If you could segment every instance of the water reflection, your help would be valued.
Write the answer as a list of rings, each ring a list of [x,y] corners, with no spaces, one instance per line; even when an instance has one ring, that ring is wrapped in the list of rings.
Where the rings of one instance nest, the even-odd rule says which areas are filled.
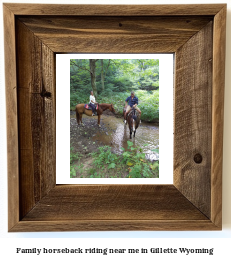
[[[128,146],[126,141],[132,141],[135,147],[141,147],[146,154],[146,158],[152,160],[159,160],[159,154],[155,151],[151,151],[155,149],[159,149],[159,127],[154,125],[155,124],[142,123],[139,127],[136,132],[136,137],[131,139],[130,140],[129,127],[124,124],[122,119],[103,115],[101,121],[107,126],[108,130],[103,136],[102,133],[97,133],[93,138],[94,141],[99,141],[105,145],[111,146],[113,151],[116,153],[122,153],[121,147],[125,148],[126,151]],[[148,144],[148,147],[143,145]]]

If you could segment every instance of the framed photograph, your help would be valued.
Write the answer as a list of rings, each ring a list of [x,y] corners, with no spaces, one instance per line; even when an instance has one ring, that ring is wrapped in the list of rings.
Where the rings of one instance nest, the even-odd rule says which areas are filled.
[[[64,54],[56,54],[56,61],[56,167],[56,184],[173,184],[173,64],[174,54]],[[135,99],[138,104],[133,118],[131,109],[128,113],[129,118],[126,123],[124,117],[126,100],[130,99],[132,91]],[[106,106],[104,111],[97,113],[94,118],[89,101],[90,94],[95,88],[93,98],[99,107]],[[94,76],[92,82],[91,77],[90,63],[94,63]],[[78,121],[77,106],[81,112],[82,122]],[[165,155],[159,160],[161,154]],[[165,164],[166,160],[170,164]]]
[[[161,230],[222,230],[222,161],[225,53],[226,4],[188,5],[80,5],[4,4],[4,33],[5,49],[7,124],[8,172],[8,228],[9,232],[38,231]],[[96,184],[85,181],[76,184],[56,182],[56,174],[60,169],[62,158],[55,156],[61,153],[56,139],[67,139],[70,143],[70,136],[60,138],[57,131],[59,118],[58,111],[62,110],[62,104],[58,103],[57,58],[60,54],[93,55],[108,55],[141,55],[174,54],[173,111],[163,110],[173,114],[173,158],[163,163],[172,166],[172,183],[154,184],[144,180],[140,183],[136,182],[137,178],[118,178],[122,183],[112,183],[115,179],[106,178],[110,182],[104,183],[100,178]],[[70,145],[69,143],[68,170],[63,175],[70,175]],[[63,86],[63,96],[70,92],[70,81],[68,86]],[[67,119],[70,132],[70,104],[67,105],[68,112]],[[165,159],[165,150],[160,155],[160,162]],[[166,170],[160,175],[167,175]],[[130,184],[124,181],[131,180]]]

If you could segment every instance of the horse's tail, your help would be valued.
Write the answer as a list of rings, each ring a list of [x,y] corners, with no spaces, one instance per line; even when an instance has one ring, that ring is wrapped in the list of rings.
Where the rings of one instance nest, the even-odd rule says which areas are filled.
[[[80,116],[78,112],[77,107],[76,108],[76,116],[77,124],[79,124]]]

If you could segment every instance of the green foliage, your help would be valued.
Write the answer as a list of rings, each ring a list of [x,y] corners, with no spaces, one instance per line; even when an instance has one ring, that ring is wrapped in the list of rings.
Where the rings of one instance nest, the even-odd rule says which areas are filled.
[[[133,143],[129,141],[127,141],[129,151],[123,153],[123,162],[127,164],[129,167],[129,171],[128,178],[152,178],[153,176],[153,172],[155,169],[155,175],[159,173],[156,173],[158,170],[151,167],[152,166],[150,162],[148,162],[145,158],[145,153],[144,153],[142,148],[140,147],[136,147],[138,148],[133,147]],[[156,164],[158,164],[157,161]]]
[[[70,177],[72,178],[76,177],[76,171],[74,166],[70,166]]]
[[[140,90],[136,92],[136,96],[138,96],[141,101],[138,106],[142,112],[141,117],[142,120],[148,121],[152,121],[155,119],[159,119],[159,90],[154,91],[150,93],[151,92],[140,91]]]
[[[156,119],[159,119],[159,90],[154,91],[150,92],[142,90],[136,90],[135,93],[139,100],[139,104],[138,106],[142,112],[141,116],[141,120],[148,121],[152,121]],[[124,108],[126,98],[131,95],[130,92],[123,92],[121,93],[113,93],[115,94],[109,96],[105,96],[99,95],[98,100],[101,103],[113,103],[116,113],[121,114],[123,113],[123,106]]]
[[[142,111],[142,120],[153,121],[151,120],[159,118],[159,60],[153,59],[103,59],[103,65],[100,59],[96,63],[96,86],[98,94],[97,98],[97,102],[113,103],[117,113],[122,114],[125,99],[129,96],[131,91],[134,90],[139,100],[139,106]],[[90,92],[92,88],[90,73],[89,59],[70,59],[70,106],[73,111],[77,103],[88,103],[89,101]],[[103,76],[103,84],[102,81],[102,74]]]
[[[84,169],[83,168],[83,164],[80,164],[80,160],[78,164],[80,165],[71,165],[70,168],[70,176],[71,178],[75,178],[76,177],[76,173],[80,174],[83,173]]]
[[[99,152],[95,152],[91,154],[94,159],[94,163],[93,163],[95,167],[90,170],[89,175],[90,178],[103,178],[107,175],[112,178],[121,177],[121,171],[127,173],[125,176],[128,178],[150,178],[159,177],[159,161],[151,162],[145,159],[145,154],[141,147],[134,147],[132,142],[127,141],[128,147],[128,152],[124,148],[120,148],[124,151],[122,155],[117,155],[111,152],[111,148],[108,146],[99,147]],[[118,176],[114,173],[120,173]],[[109,174],[113,172],[113,175]],[[147,146],[149,144],[144,144]]]
[[[89,178],[102,178],[102,175],[101,175],[96,172],[95,172],[89,176],[91,177]]]
[[[106,163],[106,167],[110,168],[108,169],[115,168],[115,163],[118,159],[118,156],[115,154],[111,152],[111,148],[108,146],[102,146],[104,147],[99,147],[99,153],[92,153],[93,158],[95,158],[94,163],[95,166],[100,168],[105,166]]]
[[[80,163],[80,160],[82,156],[79,152],[78,154],[78,152],[74,153],[74,150],[72,146],[70,149],[70,176],[71,178],[75,178],[76,176],[76,172],[81,173],[83,172],[83,164]],[[78,161],[78,165],[74,164],[77,162],[75,161]]]
[[[70,149],[70,164],[71,164],[75,161],[79,160],[81,158],[81,154],[77,152],[75,153],[74,154],[74,150],[72,146]]]

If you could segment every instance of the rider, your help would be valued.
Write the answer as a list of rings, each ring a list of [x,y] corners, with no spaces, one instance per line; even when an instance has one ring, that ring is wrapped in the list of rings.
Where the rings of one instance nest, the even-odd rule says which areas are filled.
[[[92,90],[91,92],[89,105],[92,109],[93,114],[91,115],[93,116],[97,114],[96,112],[96,108],[95,104],[97,104],[96,100],[95,102],[95,98]]]
[[[141,117],[141,112],[139,108],[137,107],[138,103],[138,99],[135,95],[134,91],[132,91],[131,94],[132,95],[128,97],[125,101],[126,111],[124,117],[124,121],[126,124],[126,118],[128,113],[131,109],[132,107],[136,107],[135,108],[140,114]]]

